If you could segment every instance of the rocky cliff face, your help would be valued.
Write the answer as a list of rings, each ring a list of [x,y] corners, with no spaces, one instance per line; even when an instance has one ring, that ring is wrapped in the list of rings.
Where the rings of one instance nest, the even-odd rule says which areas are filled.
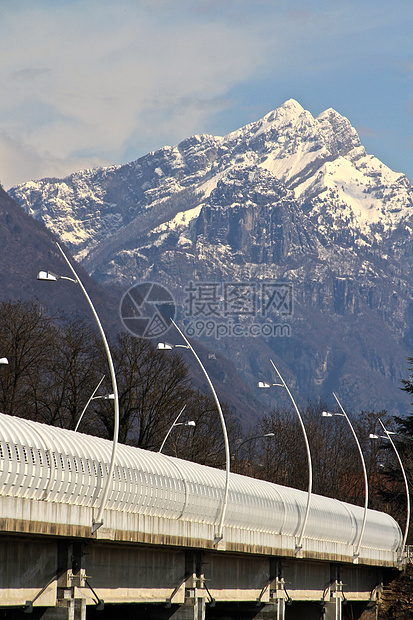
[[[270,371],[269,357],[278,357],[290,383],[302,398],[329,397],[334,388],[351,407],[405,411],[410,403],[400,389],[399,379],[407,376],[407,355],[413,355],[412,237],[413,191],[405,175],[392,171],[373,156],[367,155],[349,121],[331,109],[314,118],[292,99],[262,119],[224,137],[194,136],[173,147],[166,147],[126,165],[75,173],[65,179],[46,179],[17,186],[10,193],[34,217],[43,221],[67,246],[88,271],[101,282],[115,281],[126,287],[145,279],[167,284],[182,308],[180,320],[205,342],[231,358],[251,385]],[[189,304],[207,294],[215,294],[215,306]],[[229,335],[229,325],[241,325],[242,336]],[[217,334],[216,324],[227,325],[227,335]],[[259,324],[256,337],[249,332],[252,324]],[[186,290],[191,281],[196,292]]]

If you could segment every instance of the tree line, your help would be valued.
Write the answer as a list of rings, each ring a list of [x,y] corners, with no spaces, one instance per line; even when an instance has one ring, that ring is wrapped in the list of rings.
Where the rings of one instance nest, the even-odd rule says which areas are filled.
[[[0,368],[0,410],[4,413],[74,430],[87,403],[100,382],[97,397],[112,393],[112,388],[106,354],[99,334],[84,320],[48,315],[36,299],[28,302],[12,301],[0,303],[0,357],[7,356],[9,364]],[[179,353],[158,351],[151,341],[137,338],[126,332],[121,332],[110,343],[118,384],[120,419],[119,442],[150,450],[158,450],[180,411],[185,407],[179,421],[194,421],[196,426],[175,426],[162,450],[167,454],[216,467],[225,467],[225,450],[223,434],[214,398],[194,388],[188,367]],[[223,403],[222,407],[227,426],[231,453],[231,471],[306,490],[308,477],[307,457],[301,426],[293,408],[280,407],[259,418],[247,429],[241,427],[235,411]],[[323,418],[321,414],[327,408],[324,403],[308,403],[302,413],[311,449],[314,492],[360,505],[364,504],[364,477],[358,449],[348,425],[343,417]],[[369,438],[370,434],[383,435],[378,418],[388,427],[413,440],[413,416],[393,419],[385,412],[366,412],[350,417],[362,447],[367,467],[370,493],[369,507],[389,512],[402,522],[406,511],[404,482],[394,454],[383,440],[376,441]],[[102,398],[91,400],[80,422],[79,431],[110,439],[113,434],[113,401]],[[399,446],[410,480],[413,473],[412,444],[402,438]],[[404,389],[413,394],[413,382],[405,380]]]

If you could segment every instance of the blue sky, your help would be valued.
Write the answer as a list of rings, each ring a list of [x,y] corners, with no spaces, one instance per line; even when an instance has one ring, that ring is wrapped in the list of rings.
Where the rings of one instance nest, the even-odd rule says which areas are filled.
[[[103,0],[2,0],[0,10],[0,180],[6,189],[18,183],[47,176],[63,176],[81,168],[124,163],[167,144],[172,145],[193,134],[208,133],[221,136],[259,118],[292,97],[315,116],[331,106],[346,117],[359,132],[364,148],[395,170],[403,172],[413,181],[413,0],[361,0],[336,2],[321,0],[119,0],[115,3]]]

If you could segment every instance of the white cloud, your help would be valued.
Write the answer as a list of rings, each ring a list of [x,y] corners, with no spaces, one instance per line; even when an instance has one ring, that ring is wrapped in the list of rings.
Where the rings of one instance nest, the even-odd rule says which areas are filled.
[[[256,70],[266,53],[267,43],[259,39],[247,23],[231,26],[225,23],[202,21],[177,9],[182,18],[170,23],[165,15],[154,10],[154,6],[166,8],[164,3],[145,4],[124,2],[120,4],[90,2],[28,6],[24,12],[8,11],[2,25],[2,59],[0,63],[0,86],[2,93],[8,93],[0,100],[0,129],[7,138],[2,145],[13,144],[15,154],[23,148],[27,168],[39,158],[46,161],[87,160],[89,155],[103,159],[119,156],[134,136],[138,152],[141,145],[156,144],[162,138],[174,140],[199,131],[207,117],[224,106],[226,93],[236,84],[245,80]],[[11,163],[8,172],[1,172],[14,183]]]
[[[77,170],[99,166],[113,164],[111,160],[93,156],[83,158],[79,157],[69,157],[62,159],[52,155],[41,156],[36,150],[9,138],[0,132],[0,160],[1,164],[0,175],[0,183],[7,189],[14,185],[27,181],[47,177],[64,177]]]
[[[383,0],[335,4],[328,0],[316,0],[312,3],[294,0],[121,0],[116,3],[100,0],[3,0],[0,28],[0,148],[3,160],[0,169],[0,177],[6,187],[24,180],[41,176],[66,174],[75,169],[106,163],[119,163],[166,144],[174,144],[189,135],[209,131],[220,115],[232,116],[238,122],[240,107],[236,93],[253,89],[258,80],[269,85],[256,96],[256,102],[267,112],[283,102],[273,97],[281,89],[287,98],[296,96],[294,88],[310,76],[322,83],[322,89],[353,62],[356,71],[364,60],[363,50],[373,54],[377,51],[371,40],[387,27],[396,34],[378,39],[377,46],[388,55],[397,48],[402,8],[412,0],[397,0],[391,5]],[[332,104],[322,102],[316,113]]]

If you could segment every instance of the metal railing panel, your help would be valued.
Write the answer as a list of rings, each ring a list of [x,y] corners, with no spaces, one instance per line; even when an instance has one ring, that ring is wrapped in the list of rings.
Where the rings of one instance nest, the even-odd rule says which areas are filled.
[[[0,495],[71,504],[91,508],[95,507],[107,479],[111,452],[111,441],[0,414]],[[113,484],[107,499],[107,511],[165,520],[186,522],[212,528],[217,524],[224,495],[226,475],[224,471],[129,446],[119,445],[113,476]],[[226,516],[224,528],[251,533],[247,537],[268,540],[283,537],[295,538],[300,530],[305,514],[307,499],[306,492],[231,473]],[[340,502],[334,499],[313,495],[304,540],[317,542],[351,546],[357,538],[363,519],[364,508]],[[361,547],[366,555],[376,548],[377,554],[396,551],[401,540],[400,528],[389,515],[369,510]]]

